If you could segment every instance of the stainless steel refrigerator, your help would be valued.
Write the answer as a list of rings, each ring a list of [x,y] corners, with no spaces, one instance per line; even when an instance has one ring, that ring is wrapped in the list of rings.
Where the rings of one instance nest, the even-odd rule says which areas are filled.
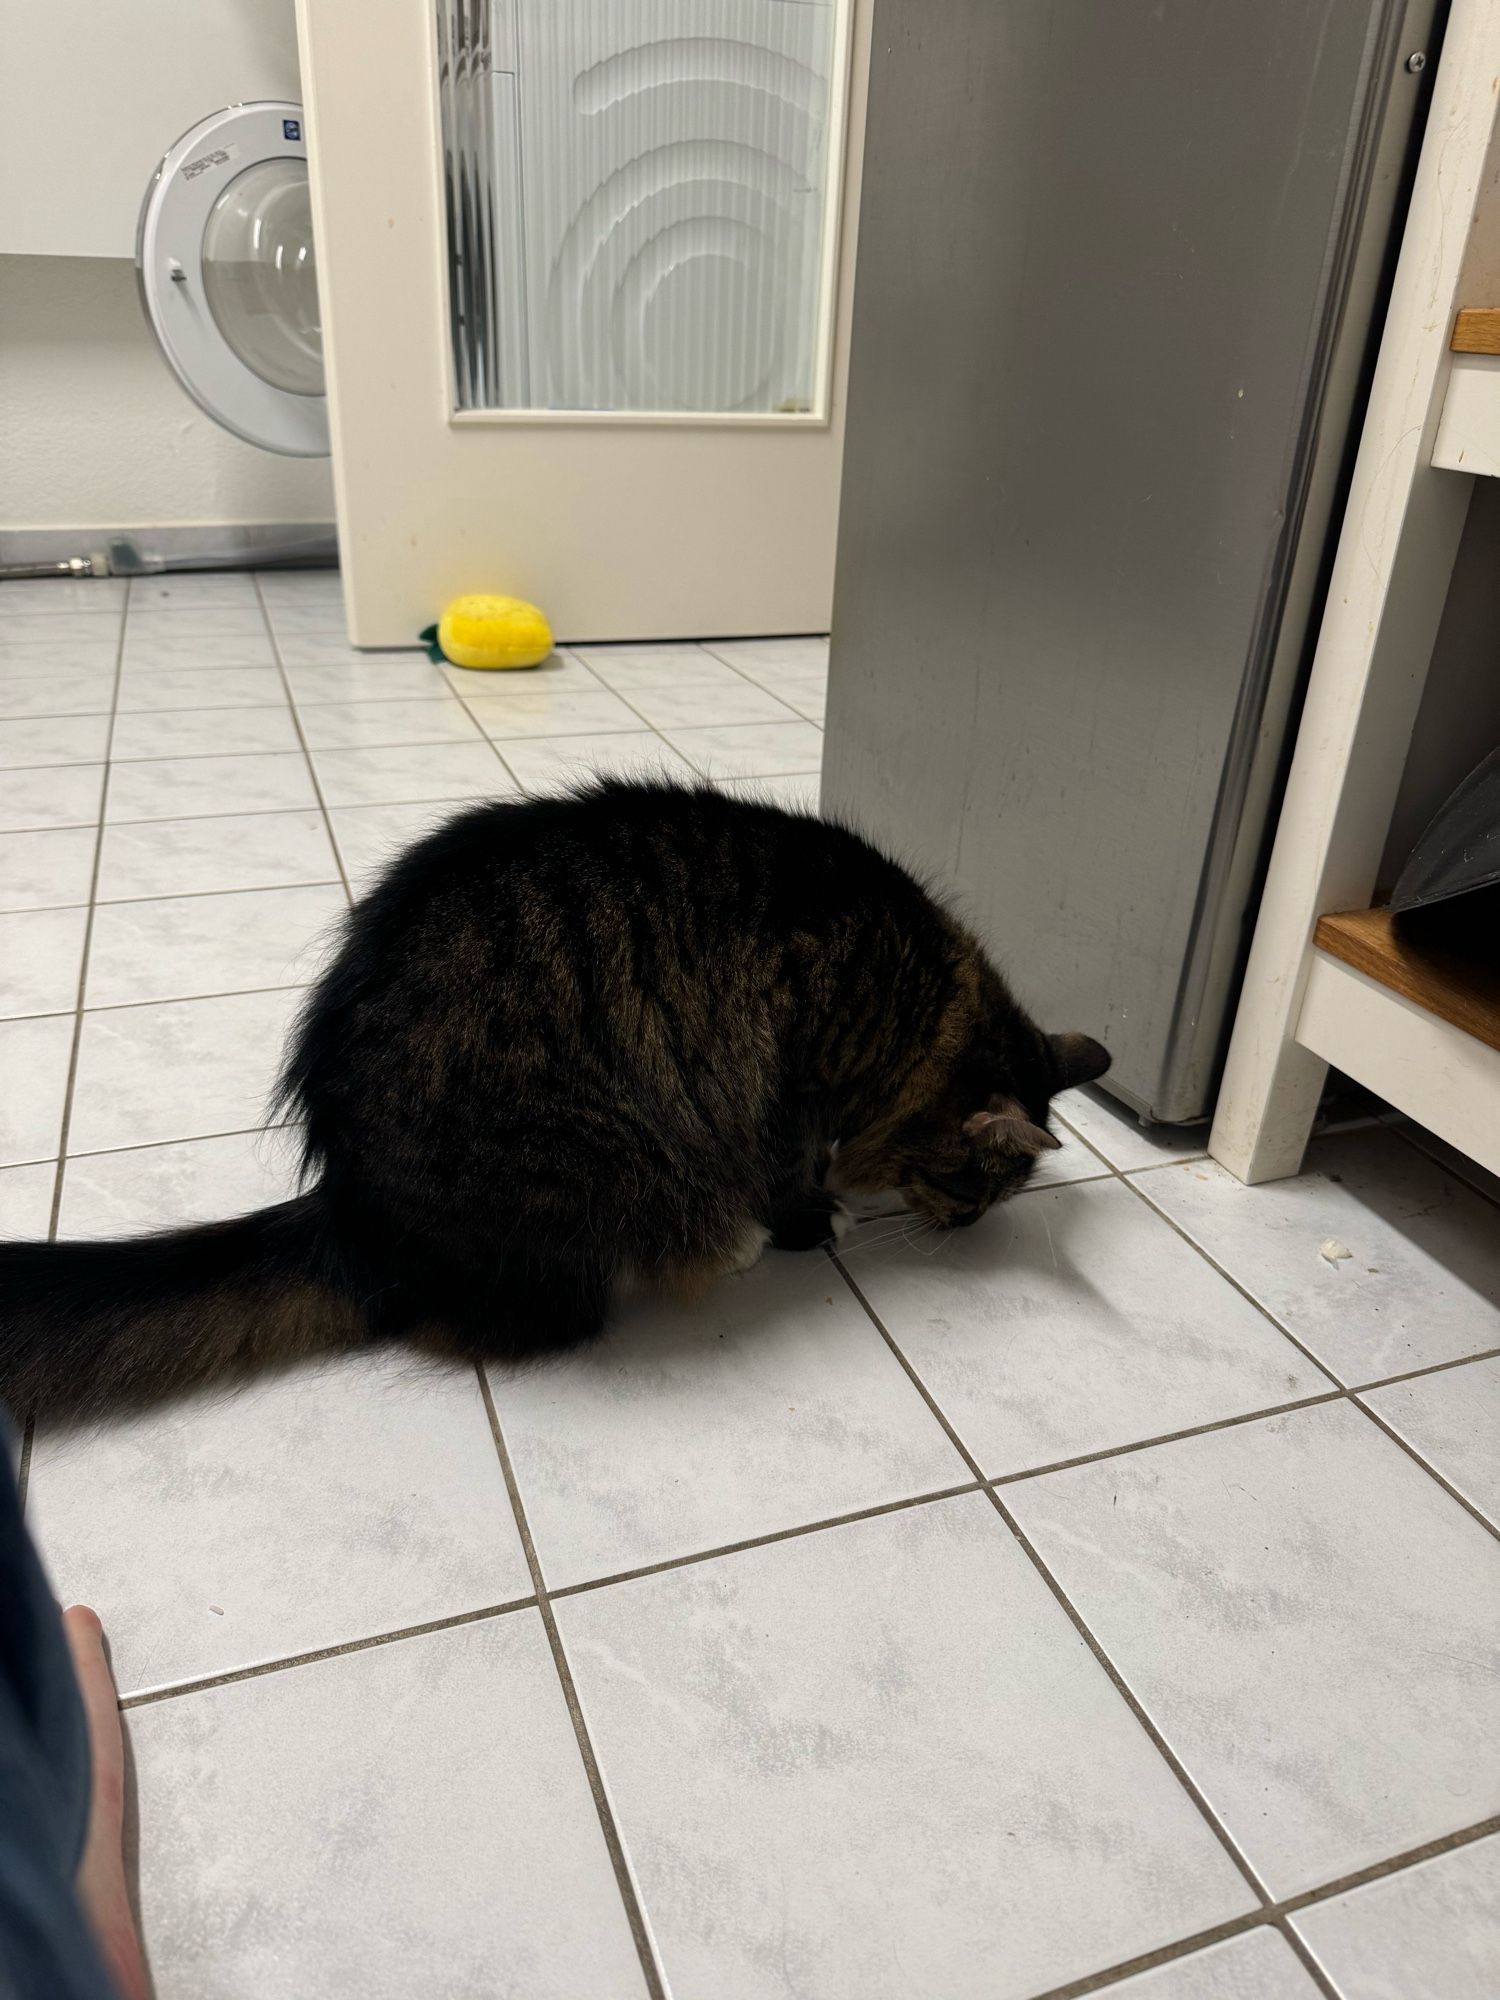
[[[1097,1033],[1115,1054],[1108,1086],[1146,1117],[1191,1122],[1211,1109],[1326,571],[1440,29],[1440,6],[1371,0],[875,0],[824,783],[825,803],[869,824],[941,883],[954,884],[1022,995],[1051,1026]]]

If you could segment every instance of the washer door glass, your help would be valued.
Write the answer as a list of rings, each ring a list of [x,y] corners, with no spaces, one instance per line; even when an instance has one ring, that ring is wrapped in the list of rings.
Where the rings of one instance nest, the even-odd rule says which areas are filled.
[[[295,395],[322,397],[325,385],[307,169],[304,159],[281,158],[259,161],[236,176],[216,199],[203,232],[202,272],[205,297],[217,327],[232,351],[266,383]]]

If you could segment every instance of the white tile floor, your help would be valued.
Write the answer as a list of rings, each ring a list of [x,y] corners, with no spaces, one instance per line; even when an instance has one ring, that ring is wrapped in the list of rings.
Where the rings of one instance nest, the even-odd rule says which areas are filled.
[[[716,2000],[1016,2000],[1105,1988],[1134,2000],[1491,2000],[1500,1989],[1500,1214],[1483,1179],[1389,1123],[1319,1139],[1299,1180],[1247,1192],[1207,1162],[1194,1135],[1144,1133],[1104,1097],[1075,1097],[1041,1184],[974,1232],[917,1250],[875,1223],[830,1261],[774,1257],[693,1309],[634,1309],[596,1350],[540,1372],[485,1380],[389,1358],[321,1369],[80,1439],[35,1439],[27,1502],[62,1593],[96,1602],[112,1634],[138,1793],[141,1907],[160,2000],[307,2000],[310,1995]],[[583,649],[515,683],[347,649],[330,578],[223,576],[132,585],[7,587],[0,599],[0,1230],[89,1236],[235,1212],[288,1187],[290,1144],[262,1121],[281,1036],[333,918],[389,853],[465,799],[555,787],[585,768],[692,771],[803,803],[815,800],[826,649],[816,641]]]

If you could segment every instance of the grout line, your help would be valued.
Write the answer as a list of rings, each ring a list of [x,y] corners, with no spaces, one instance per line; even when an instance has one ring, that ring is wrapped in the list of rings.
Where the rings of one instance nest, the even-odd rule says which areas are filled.
[[[287,707],[333,854],[347,905],[352,906],[354,898],[342,855],[336,840],[320,776],[307,741],[300,716],[293,698],[280,646],[270,619],[258,577],[252,571],[251,582],[263,625],[270,641],[275,667],[279,677]]]
[[[553,1601],[667,1573],[723,1557],[806,1537],[812,1534],[894,1514],[984,1490],[978,1479],[778,1530],[572,1584],[550,1588],[549,1595]]]
[[[1500,1357],[1500,1346],[1484,1350],[1354,1385],[1345,1393],[1361,1396],[1374,1390],[1466,1366],[1472,1363]]]
[[[898,1363],[968,1468],[980,1489],[987,1486],[983,1470],[935,1399],[925,1382],[892,1336],[856,1281],[833,1252],[825,1252],[850,1291],[866,1313]]]
[[[1036,1467],[994,1476],[984,1482],[988,1489],[1010,1486],[1050,1474],[1132,1454],[1166,1444],[1242,1426],[1273,1417],[1348,1399],[1348,1392],[1332,1390],[1135,1441],[1106,1448]]]
[[[71,1153],[65,1156],[68,1160],[83,1160],[108,1157],[129,1152],[148,1151],[168,1146],[189,1144],[229,1137],[248,1136],[260,1137],[285,1132],[291,1129],[291,1121],[284,1120],[274,1124],[265,1124],[203,1134],[196,1133],[172,1139],[143,1141],[128,1145],[93,1149]]]
[[[1057,1602],[1133,1714],[1263,1906],[1269,1906],[1272,1899],[1264,1883],[1142,1703],[1028,1537],[997,1491],[987,1488],[988,1498]]]
[[[150,999],[112,1002],[83,1008],[81,1012],[90,1014],[133,1010],[145,1007],[184,1004],[198,1001],[234,997],[250,997],[260,993],[300,991],[314,982],[302,980],[282,984],[186,994],[165,995]],[[109,1150],[128,1150],[123,1147]]]
[[[1349,1399],[1362,1414],[1404,1452],[1493,1537],[1500,1541],[1500,1529],[1415,1447],[1378,1413],[1352,1394]]]
[[[1276,1916],[1268,1926],[1279,1933],[1285,1943],[1299,1961],[1312,1983],[1327,2000],[1344,2000],[1319,1964],[1310,1948],[1284,1916]]]
[[[1053,1114],[1057,1123],[1100,1162],[1106,1173],[1116,1178],[1123,1178],[1123,1171],[1112,1162],[1097,1144],[1087,1138],[1081,1130],[1069,1120],[1065,1112],[1056,1110]]]
[[[667,2000],[666,1985],[658,1964],[644,1912],[604,1783],[552,1606],[485,1368],[476,1364],[476,1375],[490,1424],[492,1436],[535,1591],[535,1601],[542,1620],[641,1967],[650,2000]]]
[[[1357,1388],[1341,1379],[1330,1364],[1320,1359],[1260,1301],[1128,1176],[1120,1176],[1139,1198],[1263,1315],[1318,1371],[1338,1386],[1338,1398],[1323,1396],[1308,1401],[1344,1400],[1395,1443],[1489,1534],[1500,1540],[1500,1530],[1444,1476],[1361,1399]],[[1391,1380],[1408,1380],[1482,1357],[1475,1355],[1403,1374]]]
[[[1269,1307],[1198,1242],[1130,1176],[1121,1174],[1121,1180],[1151,1212],[1157,1216],[1274,1328],[1301,1353],[1306,1361],[1340,1390],[1347,1394],[1349,1385],[1337,1376],[1330,1364],[1319,1359],[1300,1338],[1272,1313]]]
[[[125,906],[145,903],[249,895],[260,895],[340,885],[339,877],[325,875],[316,878],[286,882],[241,884],[230,888],[159,891],[146,895],[116,896],[96,899],[105,907]],[[18,912],[4,914],[24,914]]]
[[[87,909],[79,965],[73,1029],[57,1143],[57,1165],[46,1240],[55,1241],[63,1196],[68,1137],[70,1132],[85,1012],[85,1003],[103,847],[110,762],[129,621],[129,592],[118,628],[112,702],[105,735],[103,765],[87,901]]]
[[[242,884],[228,888],[163,891],[159,890],[146,895],[95,897],[96,902],[106,908],[157,902],[248,895],[260,895],[339,885],[337,877],[322,876],[313,879],[284,882]],[[67,903],[38,905],[16,910],[0,908],[0,918],[60,913],[73,909],[90,907],[87,903],[75,901]],[[51,1009],[44,1012],[65,1012],[69,1009]]]
[[[122,1696],[117,1705],[122,1712],[288,1670],[491,1619],[532,1607],[534,1599],[526,1597],[300,1653],[242,1667],[157,1689],[150,1689]]]
[[[910,1361],[849,1274],[839,1266],[845,1281],[898,1361],[954,1444],[984,1486],[985,1495],[1182,1787],[1262,1905],[1270,1905],[1269,1894],[1257,1875],[1124,1678],[1031,1543],[992,1484],[985,1484],[980,1467]]]
[[[785,710],[785,720],[790,721],[808,720],[778,696],[743,674],[730,662],[720,662],[739,675],[746,685],[754,688],[762,694],[776,701],[781,708]],[[651,730],[653,734],[661,735],[661,727],[650,720],[639,706],[623,688],[611,688],[609,691],[615,694],[641,721],[644,727]],[[668,726],[678,730],[696,727],[714,727],[757,726],[753,724],[744,725],[715,723],[706,724],[672,724]],[[652,694],[662,692],[662,688],[639,688],[636,693],[649,698]],[[764,718],[761,726],[778,724],[782,721],[782,717]],[[707,651],[701,642],[697,642],[702,650]],[[669,682],[662,685],[669,687]]]
[[[294,806],[284,804],[266,807],[241,809],[216,813],[192,813],[166,814],[136,819],[109,821],[108,825],[124,827],[146,825],[174,825],[184,821],[209,823],[226,818],[267,817],[321,816],[316,802]],[[243,753],[250,755],[266,754],[295,757],[297,752]]]
[[[1119,1981],[1183,1959],[1214,1944],[1264,1928],[1276,1928],[1291,1942],[1298,1937],[1286,1921],[1305,1909],[1389,1877],[1500,1832],[1500,1816],[1495,1816],[1377,1862],[1203,1931],[1039,1993],[1032,2000],[1082,2000],[1084,1996],[1112,1989]],[[1337,1990],[1324,1983],[1322,1990],[1338,1999]]]

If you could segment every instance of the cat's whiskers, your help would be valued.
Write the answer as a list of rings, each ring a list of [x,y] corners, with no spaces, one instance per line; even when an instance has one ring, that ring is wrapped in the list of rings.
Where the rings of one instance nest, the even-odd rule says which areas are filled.
[[[840,1261],[847,1262],[856,1251],[861,1254],[883,1248],[893,1253],[909,1247],[931,1254],[931,1250],[923,1250],[924,1242],[934,1235],[947,1235],[934,1220],[905,1211],[903,1221],[898,1227],[847,1245],[840,1250]]]

